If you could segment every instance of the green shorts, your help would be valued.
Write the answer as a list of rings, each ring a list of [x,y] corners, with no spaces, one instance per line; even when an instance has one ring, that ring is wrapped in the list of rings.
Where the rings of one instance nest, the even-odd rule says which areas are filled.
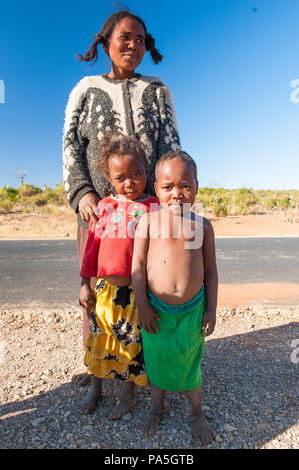
[[[202,328],[202,321],[205,310],[205,300],[204,289],[203,286],[195,297],[185,304],[177,306],[170,305],[163,302],[148,290],[148,297],[150,304],[154,307],[158,314],[160,319],[157,323],[160,330],[156,334],[148,333],[142,328],[142,341],[145,364],[149,380],[154,385],[164,390],[175,391],[182,391],[193,390],[200,387],[202,382],[201,373],[201,363],[204,347],[204,332]]]

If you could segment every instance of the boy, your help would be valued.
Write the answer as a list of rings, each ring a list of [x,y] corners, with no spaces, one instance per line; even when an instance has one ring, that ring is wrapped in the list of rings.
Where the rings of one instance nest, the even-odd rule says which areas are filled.
[[[161,157],[156,166],[156,178],[155,189],[161,205],[161,210],[143,215],[136,230],[132,270],[132,279],[139,315],[139,323],[141,327],[145,363],[151,386],[151,408],[142,426],[150,436],[156,433],[161,419],[165,390],[186,391],[191,407],[190,419],[195,445],[206,445],[214,439],[215,435],[202,410],[201,398],[201,370],[200,366],[204,347],[204,337],[212,334],[216,321],[216,314],[218,279],[215,252],[214,233],[211,223],[206,219],[191,212],[191,206],[194,202],[198,187],[195,161],[183,151],[171,151]],[[188,222],[191,230],[186,234]]]

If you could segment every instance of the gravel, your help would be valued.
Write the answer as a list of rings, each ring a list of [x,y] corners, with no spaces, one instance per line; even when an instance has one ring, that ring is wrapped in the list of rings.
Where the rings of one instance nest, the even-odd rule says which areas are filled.
[[[164,416],[157,434],[150,438],[137,427],[149,405],[149,387],[137,388],[137,405],[132,413],[115,422],[109,420],[108,415],[117,400],[120,391],[119,382],[115,380],[104,381],[104,399],[92,415],[81,415],[80,403],[88,387],[80,388],[71,383],[72,372],[82,364],[81,309],[66,304],[54,310],[34,305],[15,307],[6,304],[0,308],[0,348],[1,376],[0,389],[1,413],[0,448],[37,448],[156,449],[177,449],[194,448],[188,418],[188,403],[184,393],[168,392],[166,396]],[[216,330],[207,338],[202,366],[203,380],[203,409],[216,434],[216,440],[207,448],[288,448],[297,449],[299,433],[296,391],[296,375],[299,357],[294,350],[299,347],[298,315],[299,306],[285,307],[255,305],[251,307],[226,308],[218,309]]]

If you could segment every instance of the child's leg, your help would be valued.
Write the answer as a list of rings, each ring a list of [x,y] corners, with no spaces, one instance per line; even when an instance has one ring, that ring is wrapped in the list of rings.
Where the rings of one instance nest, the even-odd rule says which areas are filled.
[[[82,402],[81,409],[82,407],[82,414],[89,414],[93,412],[93,411],[96,407],[98,402],[102,400],[102,379],[97,377],[93,375],[91,375],[91,388],[85,397]]]
[[[197,390],[187,391],[187,396],[191,406],[190,420],[192,428],[194,440],[194,443],[196,446],[201,445],[206,445],[213,441],[215,437],[215,434],[212,428],[208,422],[202,410],[202,397],[201,386]]]
[[[126,414],[132,411],[136,403],[135,394],[135,383],[131,381],[127,381],[124,385],[119,399],[110,414],[108,418],[114,420],[120,418]]]
[[[151,407],[147,415],[142,418],[142,423],[140,423],[140,428],[147,434],[151,436],[155,434],[159,426],[160,421],[162,416],[165,391],[159,388],[152,384],[151,385]]]

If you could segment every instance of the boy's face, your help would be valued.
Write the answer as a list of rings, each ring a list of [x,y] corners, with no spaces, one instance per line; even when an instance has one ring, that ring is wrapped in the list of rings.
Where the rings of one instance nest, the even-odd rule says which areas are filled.
[[[192,204],[194,203],[198,187],[198,183],[196,179],[192,165],[177,159],[167,160],[159,165],[155,187],[156,193],[163,208],[167,207],[174,211],[180,208],[182,213],[183,205],[187,203]]]
[[[135,200],[141,196],[146,186],[146,170],[138,158],[133,155],[121,155],[123,156],[113,155],[109,160],[108,164],[110,180],[117,193],[124,196],[130,200]]]

